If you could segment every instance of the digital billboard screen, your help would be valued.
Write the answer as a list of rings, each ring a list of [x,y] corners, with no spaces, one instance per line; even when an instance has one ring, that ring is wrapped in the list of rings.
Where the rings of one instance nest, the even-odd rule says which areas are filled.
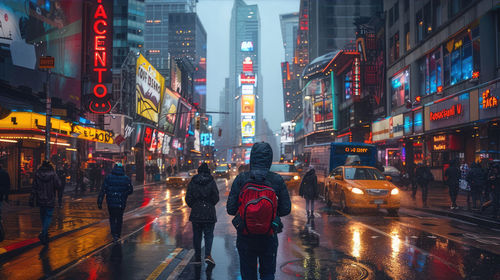
[[[255,120],[253,119],[242,119],[241,121],[241,125],[242,137],[251,137],[255,136]]]
[[[294,127],[293,122],[284,122],[282,123],[281,124],[281,143],[292,143],[294,140]]]
[[[191,121],[191,113],[192,107],[187,103],[182,100],[179,102],[178,117],[179,115],[178,122],[178,131],[177,136],[181,137],[185,136],[188,132],[189,125]]]
[[[164,77],[140,54],[137,60],[136,71],[136,94],[137,114],[150,120],[156,123],[158,122],[159,109],[164,87]]]
[[[0,78],[10,86],[14,87],[24,87],[29,89],[33,92],[43,92],[46,79],[46,72],[38,69],[38,61],[41,56],[50,56],[54,58],[55,65],[51,72],[49,84],[51,96],[74,104],[79,108],[81,100],[82,32],[82,13],[83,1],[63,0],[58,1],[48,0],[27,1],[11,0],[1,0],[0,5]]]
[[[244,114],[255,114],[255,95],[242,95],[241,98],[241,113]]]
[[[174,92],[167,87],[165,87],[159,120],[159,127],[161,128],[166,132],[172,134],[174,133],[175,123],[179,100],[179,96]]]
[[[242,95],[253,95],[254,93],[254,86],[252,85],[242,85],[241,87],[242,91]]]
[[[243,41],[241,42],[241,46],[240,50],[243,52],[250,52],[254,51],[254,49],[253,42],[251,41]]]

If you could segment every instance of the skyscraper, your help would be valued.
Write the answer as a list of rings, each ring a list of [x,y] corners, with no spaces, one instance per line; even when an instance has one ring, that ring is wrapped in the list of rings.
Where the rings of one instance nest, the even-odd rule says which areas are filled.
[[[281,30],[284,50],[285,50],[285,61],[292,64],[294,59],[294,50],[297,44],[296,41],[296,36],[298,27],[299,17],[298,11],[297,13],[292,13],[280,15]]]
[[[130,51],[138,52],[143,48],[144,42],[144,0],[126,0],[124,1],[114,1],[113,12],[114,17],[113,24],[113,71],[117,73],[120,69]]]
[[[297,42],[296,38],[299,24],[299,12],[280,15],[281,28],[283,44],[285,53],[284,62],[281,63],[283,96],[284,114],[285,121],[292,121],[300,112],[302,105],[300,90],[298,88],[298,79],[294,73],[294,68],[295,56],[294,52],[297,47]]]
[[[228,99],[231,100],[229,126],[236,129],[236,133],[231,134],[228,142],[235,146],[248,145],[258,140],[263,118],[262,111],[262,78],[260,70],[260,19],[257,5],[248,5],[242,0],[235,0],[232,11],[230,25],[230,37],[229,94]]]
[[[168,48],[169,44],[169,14],[174,13],[194,13],[196,10],[196,0],[146,0],[145,5],[145,25],[144,48],[148,56],[148,60],[152,63],[163,76],[168,77],[169,73],[169,52]]]

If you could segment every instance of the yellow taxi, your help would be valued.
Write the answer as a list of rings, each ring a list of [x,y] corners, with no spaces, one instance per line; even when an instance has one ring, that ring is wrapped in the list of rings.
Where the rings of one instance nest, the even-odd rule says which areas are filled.
[[[325,199],[330,206],[333,203],[339,205],[343,212],[347,212],[351,209],[356,208],[378,209],[383,208],[388,210],[389,214],[396,215],[400,206],[400,190],[394,184],[390,182],[391,178],[382,174],[378,169],[368,166],[339,166],[332,171],[326,179],[325,184],[327,189]]]
[[[288,188],[295,188],[299,186],[301,181],[301,177],[300,177],[299,173],[294,164],[290,163],[273,163],[270,168],[270,171],[279,174],[283,179]]]

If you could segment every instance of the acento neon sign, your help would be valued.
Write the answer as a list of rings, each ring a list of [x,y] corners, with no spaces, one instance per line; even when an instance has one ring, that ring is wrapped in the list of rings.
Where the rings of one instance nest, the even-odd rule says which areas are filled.
[[[95,0],[97,5],[93,11],[92,30],[92,43],[91,48],[93,53],[92,57],[92,65],[91,84],[92,92],[89,104],[89,110],[99,114],[108,113],[111,109],[111,105],[108,94],[108,88],[106,83],[111,83],[111,54],[112,38],[111,34],[112,18],[112,0]]]
[[[430,120],[433,121],[441,120],[446,119],[457,116],[463,114],[462,104],[457,104],[453,105],[449,108],[436,112],[430,112]]]

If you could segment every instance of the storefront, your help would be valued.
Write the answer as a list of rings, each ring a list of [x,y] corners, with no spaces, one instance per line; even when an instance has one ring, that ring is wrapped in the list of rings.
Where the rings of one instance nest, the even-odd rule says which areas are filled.
[[[12,191],[17,192],[31,187],[34,173],[45,157],[45,135],[46,119],[45,115],[29,112],[13,112],[6,117],[0,120],[0,164],[9,172],[11,179]],[[97,129],[61,120],[57,118],[51,118],[50,159],[58,168],[63,166],[69,170],[70,174],[74,173],[88,158],[89,153],[91,154],[95,149],[95,143],[98,142],[112,144],[114,140],[111,132]]]
[[[385,165],[394,166],[401,170],[405,161],[406,153],[403,141],[404,131],[404,118],[403,113],[395,116],[386,118],[382,120],[372,123],[372,142],[378,146],[378,161]]]
[[[478,105],[479,109],[479,119],[482,120],[476,132],[479,140],[478,148],[475,155],[476,161],[481,158],[496,159],[500,159],[500,127],[499,123],[500,117],[499,99],[500,93],[500,83],[494,83],[494,84],[481,88],[479,91]]]

